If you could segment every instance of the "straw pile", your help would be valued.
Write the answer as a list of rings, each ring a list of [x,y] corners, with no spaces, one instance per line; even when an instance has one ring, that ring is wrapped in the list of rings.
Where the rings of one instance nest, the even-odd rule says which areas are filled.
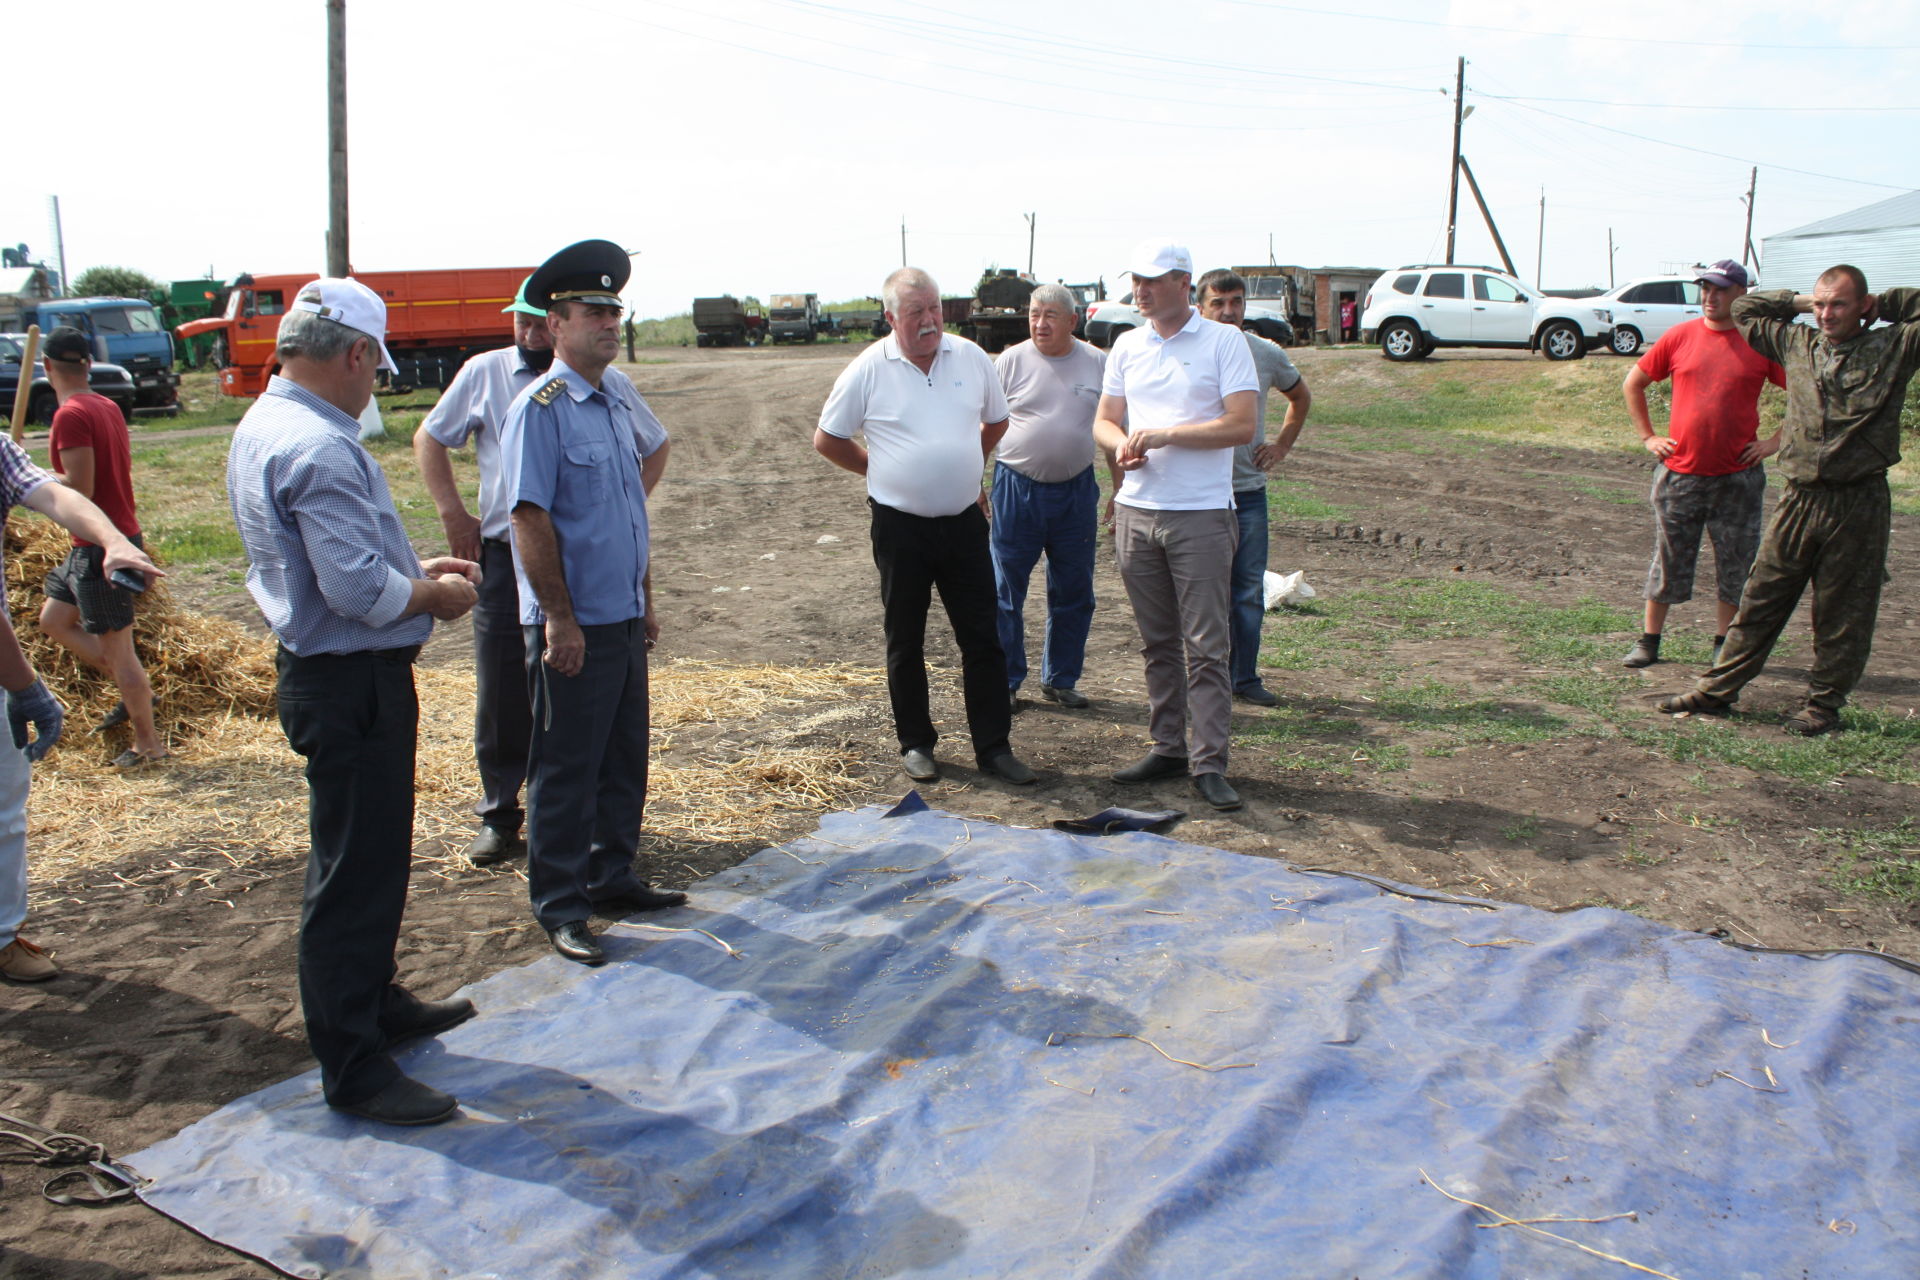
[[[136,603],[135,645],[154,688],[157,725],[164,739],[176,745],[233,716],[274,718],[274,674],[271,642],[224,618],[189,616],[177,607],[163,578],[152,583]],[[6,522],[5,547],[8,609],[29,661],[66,709],[68,733],[80,733],[106,715],[120,699],[113,682],[41,632],[36,621],[45,598],[41,587],[48,572],[65,560],[72,542],[66,530],[36,515],[20,514]],[[117,745],[131,745],[126,729],[116,731]]]
[[[107,767],[108,751],[84,732],[113,702],[112,688],[79,690],[47,680],[68,707],[73,738],[36,766],[30,803],[30,859],[37,900],[58,899],[84,888],[80,874],[113,862],[112,881],[178,893],[198,885],[225,895],[268,873],[267,863],[305,856],[307,800],[301,759],[288,748],[274,712],[269,643],[223,620],[174,617],[161,598],[141,608],[142,653],[169,663],[169,700],[199,718],[171,732],[172,758],[145,769],[124,773]],[[862,758],[852,752],[784,743],[781,724],[882,680],[880,672],[850,667],[737,667],[684,660],[655,667],[653,678],[654,757],[643,848],[771,839],[784,816],[817,813],[859,790]],[[471,751],[475,684],[469,665],[418,668],[420,715],[414,836],[422,860],[456,872],[466,865],[458,852],[472,832],[477,783]],[[15,618],[27,620],[38,607],[38,585],[50,555],[36,560],[17,554],[8,576],[31,586],[25,597],[9,592]],[[43,639],[29,652],[43,672],[60,667]],[[736,749],[721,745],[732,736],[747,744]]]

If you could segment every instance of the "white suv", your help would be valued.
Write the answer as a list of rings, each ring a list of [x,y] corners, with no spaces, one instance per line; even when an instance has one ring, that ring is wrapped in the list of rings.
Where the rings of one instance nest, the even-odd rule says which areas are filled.
[[[1379,341],[1386,358],[1396,361],[1419,359],[1442,347],[1481,347],[1541,350],[1551,360],[1577,359],[1610,340],[1611,318],[1595,299],[1575,301],[1545,297],[1498,268],[1459,264],[1415,264],[1384,273],[1367,291],[1361,321],[1362,341]]]
[[[1619,355],[1630,356],[1657,341],[1669,328],[1701,315],[1699,283],[1691,276],[1663,275],[1629,281],[1592,302],[1595,306],[1608,309],[1612,316],[1611,349]]]
[[[1084,321],[1086,340],[1100,348],[1109,348],[1119,336],[1144,323],[1129,291],[1119,299],[1094,302],[1088,306]],[[1271,300],[1253,300],[1247,300],[1244,327],[1283,346],[1292,343],[1293,327]]]

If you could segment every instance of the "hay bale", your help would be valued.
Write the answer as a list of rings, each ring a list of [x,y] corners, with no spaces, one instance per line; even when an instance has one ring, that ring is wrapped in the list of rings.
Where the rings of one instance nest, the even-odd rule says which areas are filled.
[[[224,618],[191,615],[179,607],[163,578],[152,583],[136,602],[135,646],[154,688],[157,725],[163,737],[174,746],[204,731],[207,726],[235,717],[272,719],[276,716],[273,653],[271,642]],[[66,708],[71,732],[98,721],[120,700],[117,689],[107,674],[96,671],[39,630],[37,619],[44,600],[42,585],[48,572],[65,559],[72,543],[66,529],[30,513],[8,519],[5,532],[7,603],[15,630],[32,665]]]

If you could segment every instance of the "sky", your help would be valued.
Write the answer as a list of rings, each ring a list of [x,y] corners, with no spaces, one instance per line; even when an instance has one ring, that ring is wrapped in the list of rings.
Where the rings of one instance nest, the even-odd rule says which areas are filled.
[[[1696,0],[1549,6],[1513,0],[1306,0],[913,3],[907,0],[538,0],[347,0],[351,253],[355,270],[533,265],[579,238],[611,238],[635,254],[627,303],[642,318],[686,312],[694,296],[814,291],[829,301],[872,294],[905,256],[961,295],[987,267],[1032,267],[1041,279],[1116,282],[1133,243],[1156,237],[1188,243],[1199,267],[1269,262],[1386,268],[1444,257],[1456,58],[1466,58],[1463,148],[1523,280],[1555,289],[1594,285],[1740,255],[1750,169],[1758,166],[1753,241],[1920,187],[1920,7],[1905,0]],[[17,122],[36,137],[0,185],[0,241],[54,261],[49,197],[58,196],[69,274],[111,263],[165,280],[323,269],[327,206],[325,0],[94,0],[84,8],[23,4],[7,18]],[[1492,240],[1462,182],[1455,260],[1498,263]]]

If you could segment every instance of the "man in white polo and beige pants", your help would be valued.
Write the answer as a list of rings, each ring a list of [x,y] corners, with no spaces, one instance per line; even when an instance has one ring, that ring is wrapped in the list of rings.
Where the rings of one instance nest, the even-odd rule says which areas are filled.
[[[1232,450],[1253,439],[1259,376],[1241,331],[1203,318],[1189,303],[1192,263],[1184,245],[1148,241],[1136,247],[1129,264],[1134,300],[1146,323],[1116,339],[1108,359],[1094,429],[1097,442],[1113,456],[1123,476],[1114,507],[1117,563],[1141,632],[1153,743],[1150,755],[1112,775],[1117,782],[1144,782],[1191,772],[1193,789],[1215,809],[1238,809],[1242,801],[1225,779],[1232,704],[1230,672],[1230,577],[1238,531],[1232,491]]]

